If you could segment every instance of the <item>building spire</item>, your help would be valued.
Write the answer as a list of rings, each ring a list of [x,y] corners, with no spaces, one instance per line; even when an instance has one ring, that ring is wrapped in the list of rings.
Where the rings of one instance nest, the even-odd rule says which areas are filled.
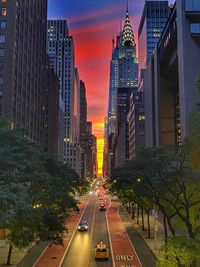
[[[128,43],[132,45],[135,45],[135,43],[133,31],[130,21],[128,10],[128,0],[127,0],[127,4],[126,15],[125,22],[122,33],[122,45],[125,45],[125,43]]]
[[[126,7],[126,13],[128,16],[128,0],[127,0]]]

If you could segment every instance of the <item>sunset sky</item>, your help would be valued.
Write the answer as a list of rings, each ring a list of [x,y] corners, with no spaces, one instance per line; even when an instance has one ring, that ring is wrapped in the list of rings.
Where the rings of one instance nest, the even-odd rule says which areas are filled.
[[[126,7],[126,0],[49,0],[48,17],[52,19],[67,19],[69,30],[74,39],[75,47],[75,53],[76,65],[78,68],[80,77],[85,83],[87,91],[88,115],[88,120],[93,121],[93,133],[98,137],[98,159],[99,173],[101,173],[101,169],[103,153],[103,133],[104,119],[107,114],[109,83],[109,68],[111,56],[112,44],[111,40],[113,36],[116,36],[119,31],[121,22],[124,23]],[[137,32],[141,14],[144,4],[144,0],[129,0],[129,13],[131,20],[136,42],[137,44]]]

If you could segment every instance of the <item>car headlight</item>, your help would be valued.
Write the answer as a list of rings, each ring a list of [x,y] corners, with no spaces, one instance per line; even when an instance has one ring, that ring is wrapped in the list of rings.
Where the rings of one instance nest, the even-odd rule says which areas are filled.
[[[80,225],[79,227],[78,225],[78,229],[81,229]]]
[[[86,230],[88,227],[89,226],[85,226]]]

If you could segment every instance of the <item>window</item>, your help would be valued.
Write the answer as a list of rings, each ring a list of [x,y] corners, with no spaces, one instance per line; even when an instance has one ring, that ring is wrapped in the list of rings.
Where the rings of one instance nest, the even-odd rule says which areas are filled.
[[[5,55],[5,49],[4,48],[0,48],[0,55],[1,57]]]
[[[0,77],[0,85],[3,85],[4,81],[3,77]]]
[[[200,4],[199,0],[185,0],[186,11],[200,11]]]
[[[7,14],[7,8],[2,8],[1,11],[2,16],[6,16]]]
[[[6,0],[1,0],[2,3],[6,3],[8,1]]]
[[[144,120],[145,120],[145,116],[143,115],[139,115],[139,121]]]
[[[4,64],[2,63],[4,62],[0,62],[0,71],[2,69]]]
[[[200,23],[192,23],[190,26],[190,32],[193,34],[200,34]]]
[[[5,35],[4,34],[0,34],[0,43],[5,43]]]
[[[5,29],[6,27],[6,21],[0,21],[0,29]]]

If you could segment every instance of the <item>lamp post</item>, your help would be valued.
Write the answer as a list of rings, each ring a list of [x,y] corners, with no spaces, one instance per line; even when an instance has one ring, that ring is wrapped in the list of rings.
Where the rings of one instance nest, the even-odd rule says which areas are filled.
[[[157,250],[157,238],[158,226],[157,222],[158,212],[156,209],[155,202],[154,205],[153,214],[152,214],[154,218],[154,249]]]

